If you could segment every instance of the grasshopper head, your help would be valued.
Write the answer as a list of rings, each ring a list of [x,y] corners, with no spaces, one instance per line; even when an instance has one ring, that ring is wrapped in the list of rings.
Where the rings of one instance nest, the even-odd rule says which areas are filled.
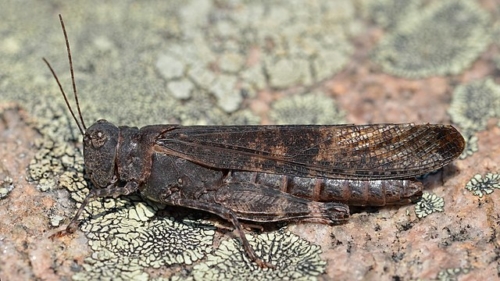
[[[84,157],[86,173],[96,188],[104,188],[112,182],[115,174],[115,163],[116,155],[119,133],[119,129],[111,123],[105,120],[98,120],[97,122],[87,129],[84,135]]]

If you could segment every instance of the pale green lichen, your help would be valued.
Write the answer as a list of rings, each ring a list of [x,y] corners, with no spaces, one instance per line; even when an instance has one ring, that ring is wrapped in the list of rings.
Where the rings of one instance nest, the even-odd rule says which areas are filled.
[[[194,85],[191,81],[187,80],[183,80],[179,81],[173,81],[169,83],[168,82],[167,88],[169,93],[176,98],[182,100],[190,98],[192,93],[194,89]]]
[[[64,220],[65,218],[63,216],[57,215],[49,215],[50,221],[50,225],[53,227],[59,227]]]
[[[284,97],[273,104],[270,114],[270,118],[277,124],[338,124],[345,123],[344,118],[344,113],[340,110],[338,108],[334,100],[320,93],[312,93],[304,95],[298,95],[290,97]]]
[[[303,85],[307,85],[312,83],[312,76],[309,70],[309,62],[305,59],[299,59],[301,58],[293,59],[288,58],[286,59],[282,59],[268,58],[265,64],[266,69],[268,74],[270,78],[269,82],[271,87],[278,88],[284,88],[290,86]]]
[[[322,81],[331,77],[342,69],[349,59],[349,55],[352,51],[350,45],[346,43],[347,38],[342,38],[341,34],[329,34],[321,38],[321,44],[317,51],[314,53],[312,61],[310,64],[310,70],[314,82]]]
[[[241,94],[241,90],[237,88],[238,79],[236,77],[227,75],[220,75],[213,82],[209,90],[212,92],[217,99],[217,105],[225,111],[230,113],[236,111],[239,107],[243,99]]]
[[[381,65],[384,71],[399,76],[411,78],[419,78],[439,75],[458,74],[470,65],[488,45],[490,41],[488,30],[489,18],[488,14],[472,1],[446,0],[433,2],[421,11],[408,14],[404,21],[392,32],[383,38],[377,47],[374,56],[374,60]]]
[[[235,52],[227,52],[223,54],[222,54],[219,60],[219,66],[221,70],[222,71],[228,73],[236,73],[240,72],[243,68],[245,64],[245,62],[244,57],[243,57],[239,54]]]
[[[223,241],[217,250],[213,254],[208,256],[205,262],[194,266],[192,274],[195,280],[316,280],[316,277],[324,272],[327,263],[320,258],[321,251],[320,247],[312,244],[289,232],[281,230],[273,232],[268,232],[257,236],[247,235],[248,240],[259,256],[266,261],[271,263],[276,266],[276,270],[266,269],[260,268],[246,256],[239,241],[235,239]]]
[[[169,80],[182,78],[184,76],[184,72],[186,71],[184,63],[176,57],[170,55],[162,54],[157,58],[156,67],[164,79]]]
[[[214,5],[209,2],[199,3],[195,1],[181,10],[179,19],[183,24],[186,40],[169,45],[158,57],[156,67],[169,84],[172,79],[191,80],[201,91],[196,92],[212,94],[217,102],[210,101],[211,106],[216,105],[228,114],[240,109],[244,99],[241,93],[245,92],[252,97],[259,91],[267,87],[276,88],[286,88],[294,86],[309,86],[332,76],[346,64],[353,47],[348,41],[349,29],[354,17],[354,7],[349,1],[320,3],[307,1],[276,1],[268,5],[256,2],[234,1],[221,1]],[[189,10],[196,7],[197,12],[193,13]],[[178,77],[185,70],[184,77]]]
[[[365,16],[372,20],[383,28],[390,29],[396,28],[400,23],[405,21],[410,13],[415,13],[422,4],[420,0],[364,0],[362,3],[362,11],[364,12]]]
[[[437,212],[443,212],[444,204],[444,200],[443,198],[431,193],[425,192],[424,192],[422,196],[420,201],[416,204],[415,209],[416,216],[419,218],[423,218],[426,217],[431,214]]]
[[[14,188],[13,180],[11,177],[7,176],[6,176],[1,180],[0,181],[0,199],[2,199],[8,196],[8,195]]]
[[[466,185],[466,189],[472,192],[475,196],[479,196],[481,199],[485,195],[490,194],[496,189],[500,189],[500,174],[492,173],[487,173],[485,177],[477,173]]]
[[[469,268],[448,268],[450,269],[445,269],[439,272],[437,276],[437,280],[442,281],[454,281],[458,280],[459,275],[465,274],[469,273],[471,269]]]
[[[478,147],[478,137],[474,134],[476,133],[467,133],[463,134],[466,141],[466,144],[465,148],[459,157],[459,159],[464,159],[470,156],[479,150]]]
[[[500,56],[495,56],[492,60],[495,66],[496,71],[499,71],[500,69]]]
[[[1,161],[0,164],[0,199],[5,199],[14,188],[14,182],[8,169]],[[3,109],[0,105],[0,121],[3,117],[3,112],[6,109],[11,109],[10,105],[4,108]],[[14,107],[16,110],[20,110],[18,108]]]
[[[131,258],[124,256],[118,257],[111,253],[105,251],[93,253],[92,257],[86,258],[83,267],[83,271],[77,273],[72,276],[72,279],[76,281],[99,280],[107,280],[111,281],[120,280],[135,280],[139,281],[143,280],[145,281],[149,280],[149,275],[144,271],[143,267],[133,262]]]
[[[450,114],[452,121],[463,129],[473,132],[476,132],[485,129],[487,121],[492,117],[499,116],[500,100],[500,86],[494,83],[492,79],[488,78],[489,79],[479,80],[463,85],[458,86],[453,92],[452,101],[448,113]]]
[[[47,191],[56,187],[57,180],[56,177],[66,169],[73,166],[75,162],[75,148],[70,146],[69,144],[61,140],[57,141],[52,140],[47,137],[43,138],[35,139],[35,145],[38,149],[34,157],[30,162],[28,169],[30,180],[37,181],[37,188],[42,191]]]
[[[256,96],[255,92],[260,89],[264,89],[266,87],[267,83],[263,65],[260,63],[258,63],[248,67],[241,72],[241,76],[244,81],[246,85],[242,85],[246,89],[250,89],[249,94],[250,97],[254,97]]]
[[[171,114],[177,118],[170,123],[181,123],[184,125],[240,125],[257,124],[260,122],[260,118],[248,110],[239,110],[232,113],[228,113],[218,107],[214,107],[213,104],[208,96],[207,91],[200,89],[195,89],[190,99],[182,106],[176,107],[171,109]]]
[[[123,212],[117,212],[106,214],[104,219],[94,219],[82,227],[89,239],[89,244],[94,251],[101,251],[105,249],[116,256],[125,255],[131,258],[133,262],[145,267],[158,268],[165,265],[180,264],[188,265],[203,258],[206,254],[212,250],[212,242],[215,231],[213,226],[187,221],[189,223],[177,222],[172,218],[154,218],[149,221],[141,222],[128,216],[125,212],[130,212],[131,210]]]
[[[448,112],[453,122],[463,129],[466,142],[466,147],[459,159],[464,159],[469,156],[478,151],[478,139],[476,135],[477,132],[485,129],[488,121],[491,118],[500,116],[500,87],[490,78],[478,80],[456,87],[453,93],[452,100]]]

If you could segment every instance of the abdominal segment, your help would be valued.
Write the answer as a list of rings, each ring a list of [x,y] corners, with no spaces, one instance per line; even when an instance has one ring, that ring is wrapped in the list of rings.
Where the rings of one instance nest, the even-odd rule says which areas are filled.
[[[356,180],[344,179],[312,178],[298,177],[282,175],[263,173],[239,171],[233,171],[230,176],[226,180],[230,182],[254,182],[272,188],[277,189],[295,196],[321,202],[338,202],[353,206],[373,206],[400,205],[410,203],[421,196],[423,187],[422,183],[415,180],[407,179],[375,180]]]

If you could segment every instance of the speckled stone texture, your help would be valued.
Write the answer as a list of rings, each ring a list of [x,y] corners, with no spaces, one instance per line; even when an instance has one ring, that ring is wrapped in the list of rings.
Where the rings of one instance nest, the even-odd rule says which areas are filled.
[[[327,1],[204,1],[25,1],[5,2],[0,10],[0,69],[0,280],[196,280],[241,278],[323,280],[495,280],[500,278],[500,189],[500,181],[500,87],[500,17],[497,0],[401,1],[397,0]],[[93,201],[85,210],[83,223],[75,234],[52,240],[48,237],[67,224],[88,191],[83,175],[81,137],[42,58],[50,60],[67,92],[71,89],[63,37],[57,16],[60,12],[64,17],[72,49],[80,101],[87,126],[102,117],[118,125],[143,126],[149,124],[180,123],[186,125],[263,124],[406,123],[443,123],[455,125],[467,140],[466,151],[454,164],[424,178],[425,192],[421,201],[413,205],[354,210],[348,223],[336,226],[303,223],[267,226],[263,233],[249,229],[247,236],[259,254],[268,255],[281,267],[274,271],[259,269],[247,259],[229,224],[213,216],[158,205],[135,196]]]

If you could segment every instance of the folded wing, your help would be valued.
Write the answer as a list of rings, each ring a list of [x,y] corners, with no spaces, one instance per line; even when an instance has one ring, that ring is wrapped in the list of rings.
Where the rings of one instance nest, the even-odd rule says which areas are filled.
[[[429,124],[418,125],[410,124],[376,124],[372,125],[290,125],[278,126],[194,126],[178,127],[164,133],[156,140],[155,151],[174,155],[213,168],[262,172],[304,177],[348,178],[357,179],[388,179],[407,178],[427,173],[438,169],[449,163],[459,156],[465,145],[464,139],[456,129],[449,125]]]

